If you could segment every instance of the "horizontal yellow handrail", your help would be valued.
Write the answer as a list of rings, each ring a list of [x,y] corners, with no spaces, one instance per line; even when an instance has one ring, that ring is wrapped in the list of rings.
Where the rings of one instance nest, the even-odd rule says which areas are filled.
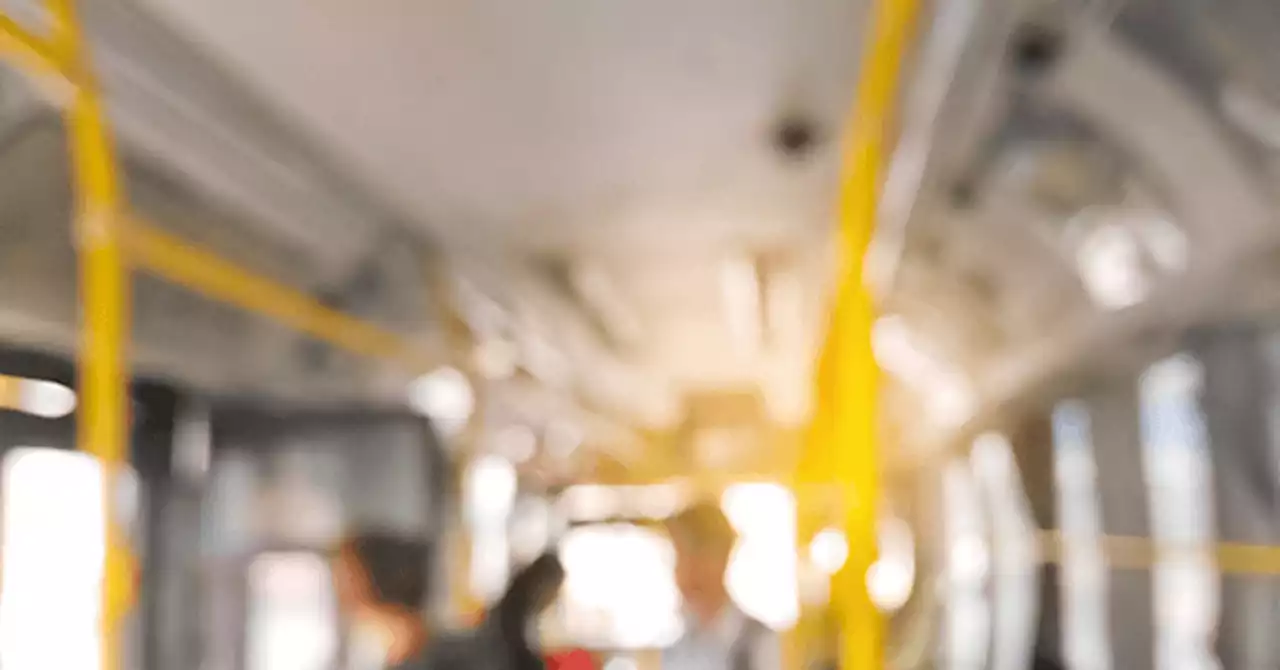
[[[134,218],[124,232],[126,248],[135,267],[166,281],[186,288],[205,297],[265,316],[293,329],[357,355],[398,361],[420,371],[430,368],[433,362],[426,354],[413,348],[406,338],[322,305],[308,295],[238,266],[164,231],[138,218]]]
[[[55,75],[68,79],[73,78],[68,75],[69,68],[65,67],[62,60],[50,41],[30,32],[6,14],[0,12],[0,51],[19,63],[19,67],[23,72]]]
[[[1065,545],[1072,542],[1099,547],[1107,566],[1114,569],[1147,569],[1172,556],[1211,556],[1219,573],[1241,575],[1280,575],[1280,546],[1260,545],[1226,542],[1201,543],[1187,542],[1165,542],[1149,537],[1114,535],[1072,537],[1059,531],[1042,531],[1039,537],[1042,561],[1049,564],[1059,564],[1064,561]]]

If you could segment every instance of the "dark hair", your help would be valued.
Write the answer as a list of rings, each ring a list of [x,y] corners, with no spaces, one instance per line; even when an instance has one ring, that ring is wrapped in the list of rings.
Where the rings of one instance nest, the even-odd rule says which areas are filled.
[[[365,531],[351,536],[343,543],[343,547],[358,563],[368,581],[372,596],[379,604],[396,606],[416,612],[423,607],[429,586],[428,563],[430,556],[430,545],[425,541],[405,538],[391,533],[376,531]]]
[[[716,502],[703,500],[695,503],[666,520],[665,526],[673,541],[679,546],[686,547],[696,552],[729,555],[737,541],[737,533],[720,506]]]

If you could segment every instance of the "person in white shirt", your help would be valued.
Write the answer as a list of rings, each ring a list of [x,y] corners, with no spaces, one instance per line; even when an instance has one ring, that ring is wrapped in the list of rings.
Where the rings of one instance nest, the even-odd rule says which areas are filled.
[[[736,533],[719,506],[712,502],[699,502],[668,520],[666,526],[676,552],[676,581],[683,598],[685,614],[685,632],[675,644],[662,653],[662,670],[782,670],[782,644],[777,634],[766,626],[748,616],[733,603],[725,583],[726,570],[737,539]]]

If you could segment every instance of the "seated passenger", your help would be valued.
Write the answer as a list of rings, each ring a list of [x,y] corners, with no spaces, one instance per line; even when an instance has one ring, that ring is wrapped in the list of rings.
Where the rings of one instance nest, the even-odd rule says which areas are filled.
[[[666,524],[676,553],[676,581],[684,601],[686,628],[684,635],[670,648],[664,651],[662,660],[663,670],[779,670],[782,666],[782,647],[778,635],[762,623],[751,618],[735,606],[728,593],[725,580],[728,563],[738,537],[720,507],[713,502],[701,502],[694,505],[670,519]]]
[[[478,628],[465,631],[432,631],[421,611],[428,592],[427,578],[430,549],[425,543],[409,540],[389,533],[362,533],[345,540],[336,553],[334,574],[340,605],[357,630],[358,640],[368,640],[376,658],[372,660],[387,670],[542,670],[543,663],[526,638],[531,620],[553,600],[563,579],[563,571],[557,556],[548,552],[515,575],[498,604],[488,612]]]

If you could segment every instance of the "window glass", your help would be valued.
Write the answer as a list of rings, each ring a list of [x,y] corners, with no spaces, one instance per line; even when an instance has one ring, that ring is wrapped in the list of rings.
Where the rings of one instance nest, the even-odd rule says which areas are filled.
[[[1140,378],[1142,444],[1152,532],[1159,548],[1153,576],[1157,617],[1157,668],[1198,670],[1218,667],[1212,648],[1220,598],[1212,549],[1216,534],[1213,517],[1212,468],[1207,431],[1199,405],[1203,373],[1200,362],[1190,355],[1181,354],[1153,364]]]
[[[1109,611],[1107,602],[1108,578],[1101,537],[1102,529],[1092,419],[1087,405],[1080,401],[1069,400],[1058,403],[1052,414],[1053,447],[1057,497],[1057,521],[1063,535],[1062,598],[1063,633],[1066,656],[1074,666],[1109,670],[1111,666],[1111,645],[1108,631]]]
[[[247,670],[326,670],[331,667],[338,649],[338,624],[335,597],[329,566],[321,556],[306,552],[263,553],[250,566],[248,576],[249,592]]]
[[[573,643],[594,647],[635,648],[664,646],[674,641],[682,631],[679,613],[680,600],[674,580],[674,554],[669,540],[660,533],[628,524],[581,526],[569,532],[562,541],[560,551],[566,574],[559,605],[553,613],[549,636],[562,637]]]
[[[8,670],[43,670],[51,667],[95,670],[100,667],[98,626],[105,532],[102,514],[103,473],[98,461],[87,454],[67,450],[21,447],[7,454],[3,463],[3,544],[0,550],[0,666]],[[137,485],[132,473],[126,472],[119,490],[131,500],[120,499],[122,516],[132,517],[136,504]]]

